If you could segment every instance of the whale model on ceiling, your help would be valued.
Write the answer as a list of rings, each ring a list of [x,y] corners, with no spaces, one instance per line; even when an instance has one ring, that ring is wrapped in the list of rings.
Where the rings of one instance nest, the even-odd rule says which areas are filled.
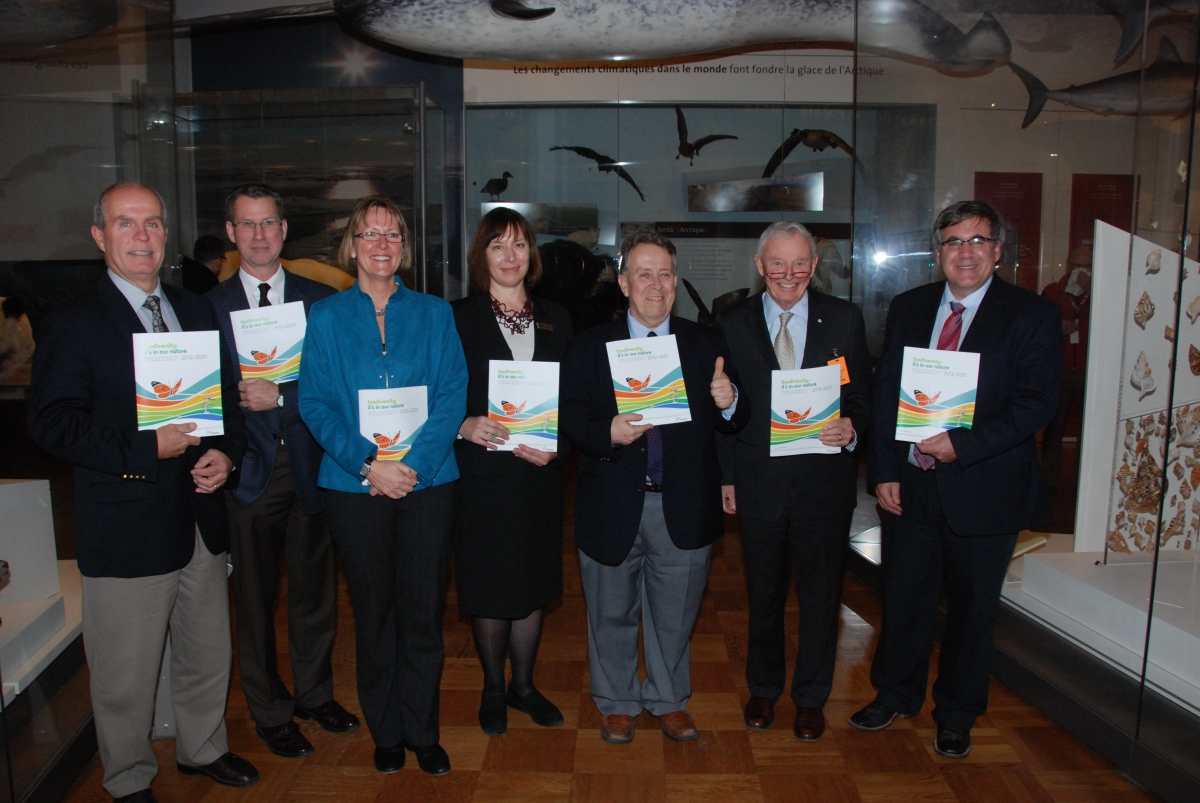
[[[335,0],[329,2],[275,7],[177,22],[182,27],[241,22],[298,15],[335,14],[347,28],[398,46],[434,55],[493,60],[567,60],[663,58],[775,43],[811,43],[845,47],[854,43],[854,0],[512,0]],[[1007,62],[1012,44],[997,20],[986,11],[966,32],[917,0],[858,0],[858,39],[862,50],[924,63],[946,72],[977,72]],[[13,52],[60,43],[111,26],[116,18],[113,0],[0,0],[0,51]]]

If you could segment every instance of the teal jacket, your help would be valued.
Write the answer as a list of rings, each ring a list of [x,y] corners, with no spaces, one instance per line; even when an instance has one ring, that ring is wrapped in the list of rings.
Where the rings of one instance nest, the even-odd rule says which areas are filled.
[[[359,472],[366,458],[376,452],[376,444],[360,434],[358,423],[358,390],[427,385],[429,410],[427,422],[403,462],[418,473],[417,490],[450,482],[460,478],[452,447],[465,414],[467,373],[463,350],[455,326],[450,305],[443,299],[410,291],[397,281],[397,291],[390,297],[386,310],[386,352],[380,338],[372,300],[356,285],[313,305],[308,320],[299,381],[300,416],[324,451],[317,484],[326,489],[367,494],[371,486],[364,486]]]

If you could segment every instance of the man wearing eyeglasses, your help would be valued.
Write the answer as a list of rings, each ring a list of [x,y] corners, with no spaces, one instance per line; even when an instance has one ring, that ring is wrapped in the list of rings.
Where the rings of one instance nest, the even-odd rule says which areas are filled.
[[[987,705],[993,639],[1000,592],[1019,531],[1050,520],[1050,509],[1034,437],[1054,416],[1062,378],[1061,312],[1054,304],[993,276],[1005,234],[1000,214],[984,202],[964,200],[944,209],[934,224],[934,254],[946,279],[904,293],[892,300],[875,381],[873,435],[868,458],[868,485],[873,485],[885,515],[882,545],[883,622],[870,677],[878,693],[874,701],[850,717],[851,726],[873,732],[922,710],[937,622],[939,593],[944,584],[948,604],[931,716],[937,724],[934,751],[947,758],[965,758],[971,750],[970,730]],[[973,427],[948,430],[915,445],[895,440],[902,357],[905,346],[979,353],[980,359]]]
[[[334,700],[331,656],[336,624],[336,587],[333,548],[326,521],[324,492],[316,486],[322,451],[299,416],[298,382],[278,384],[259,378],[239,381],[240,405],[245,411],[249,441],[237,486],[227,494],[238,630],[238,665],[248,706],[256,724],[256,731],[273,753],[285,757],[302,757],[315,752],[294,719],[314,720],[325,730],[341,734],[359,728],[359,720]],[[284,270],[279,259],[288,230],[282,200],[276,191],[264,184],[246,184],[234,189],[225,203],[226,231],[242,257],[238,273],[208,293],[233,360],[238,360],[230,312],[302,301],[307,315],[312,304],[334,293],[333,289]],[[286,556],[288,575],[288,634],[294,688],[290,692],[277,671],[273,610],[279,584],[279,562]]]
[[[760,237],[755,262],[766,288],[720,316],[718,324],[728,341],[732,362],[739,366],[743,392],[751,407],[751,421],[736,435],[720,436],[724,512],[739,515],[749,598],[749,629],[746,675],[751,697],[743,712],[746,727],[764,731],[774,723],[774,705],[783,692],[786,673],[784,611],[794,564],[801,607],[798,651],[790,694],[797,710],[792,732],[803,741],[817,741],[825,730],[823,707],[832,690],[845,550],[857,494],[855,451],[869,424],[870,367],[863,316],[855,304],[818,292],[810,286],[819,261],[811,233],[798,222],[771,223]],[[836,453],[770,457],[771,380],[773,371],[821,367],[832,363],[843,369],[840,417],[824,426],[819,441],[840,451]]]

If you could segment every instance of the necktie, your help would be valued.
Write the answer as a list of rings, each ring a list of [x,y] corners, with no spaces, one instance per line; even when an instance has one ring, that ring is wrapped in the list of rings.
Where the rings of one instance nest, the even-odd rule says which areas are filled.
[[[785,311],[780,314],[779,318],[781,326],[774,342],[774,349],[781,370],[793,370],[795,366],[794,343],[788,327],[788,323],[793,314]]]
[[[661,430],[652,426],[646,434],[647,440],[647,476],[655,483],[662,485],[663,481],[663,454]],[[651,330],[647,336],[653,337],[657,334]]]
[[[268,298],[268,293],[270,289],[270,285],[264,282],[259,284],[258,287],[260,294],[259,303],[259,307],[270,306],[271,304]]]
[[[937,348],[939,350],[957,351],[962,329],[962,315],[965,310],[965,306],[955,300],[950,303],[951,314],[945,322],[939,337]],[[922,469],[926,471],[933,469],[936,464],[935,458],[928,456],[914,446],[913,453],[915,459]]]
[[[148,295],[144,302],[143,306],[152,312],[152,328],[154,333],[163,333],[168,331],[168,330],[161,312],[160,298],[155,295]]]

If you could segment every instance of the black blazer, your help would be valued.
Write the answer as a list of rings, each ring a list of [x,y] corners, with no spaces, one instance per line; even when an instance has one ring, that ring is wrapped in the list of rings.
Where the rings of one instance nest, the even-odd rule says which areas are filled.
[[[593,560],[615,566],[625,559],[633,545],[642,515],[647,462],[645,435],[625,447],[611,444],[611,423],[617,409],[605,343],[630,338],[626,316],[619,320],[587,330],[570,343],[562,368],[561,428],[581,452],[575,508],[575,538],[577,546]],[[677,339],[692,421],[661,427],[664,459],[663,505],[667,528],[673,543],[681,549],[696,549],[712,543],[725,532],[720,495],[720,473],[715,442],[715,432],[735,433],[750,418],[751,402],[740,397],[733,417],[727,422],[711,398],[710,389],[717,356],[725,357],[725,371],[736,385],[738,380],[723,337],[718,332],[672,314],[669,329]]]
[[[222,398],[225,436],[204,438],[177,458],[158,460],[156,432],[137,430],[132,334],[145,331],[143,323],[106,273],[94,287],[79,293],[45,316],[39,331],[33,364],[29,408],[31,434],[39,446],[55,457],[74,464],[76,545],[80,572],[89,577],[140,577],[164,574],[184,568],[193,556],[196,524],[208,549],[215,555],[228,549],[228,527],[222,494],[197,494],[190,470],[208,449],[220,450],[238,466],[246,443],[243,415],[238,405],[237,372],[222,349]],[[184,331],[217,330],[216,316],[209,301],[182,289],[161,285]]]
[[[763,311],[763,293],[756,294],[722,314],[717,324],[726,337],[733,362],[738,366],[741,398],[749,399],[753,413],[748,423],[736,436],[721,436],[718,440],[724,485],[735,485],[738,511],[756,518],[774,520],[783,515],[790,498],[800,500],[803,514],[814,519],[844,514],[855,507],[857,498],[856,455],[865,452],[869,423],[871,370],[862,313],[855,304],[810,289],[807,334],[800,368],[821,367],[840,356],[845,357],[850,381],[841,387],[841,416],[852,420],[858,439],[854,452],[769,457],[771,371],[780,370]]]
[[[946,521],[956,534],[964,536],[1013,533],[1051,520],[1050,507],[1038,459],[1034,437],[1055,415],[1062,377],[1061,312],[1052,302],[994,277],[959,348],[981,354],[973,429],[952,429],[949,434],[958,459],[953,463],[938,463],[935,469],[939,496]],[[894,440],[903,347],[928,347],[946,282],[938,282],[908,291],[892,300],[888,315],[884,343],[875,378],[873,438],[869,450],[868,483],[900,482],[910,444]]]
[[[266,489],[271,479],[279,441],[282,436],[287,447],[288,461],[296,497],[305,513],[315,515],[325,509],[325,494],[316,484],[323,452],[300,417],[297,380],[279,385],[284,401],[284,407],[258,412],[244,410],[248,444],[239,472],[239,481],[230,491],[234,503],[243,508],[258,499]],[[229,312],[251,308],[238,272],[206,294],[216,310],[217,321],[236,376],[240,380],[240,371]],[[312,304],[336,293],[332,287],[285,271],[284,303],[303,301],[306,315],[310,313]]]
[[[490,360],[513,360],[513,355],[495,318],[488,293],[475,293],[451,303],[453,314],[466,359],[468,375],[466,417],[486,415],[489,367]],[[561,362],[574,332],[568,311],[554,302],[531,296],[534,315],[534,361]],[[490,450],[462,439],[455,439],[455,454],[460,472],[465,476],[493,476],[505,471],[508,461],[515,458],[512,453]],[[559,437],[558,458],[565,458],[570,451],[569,440]]]

